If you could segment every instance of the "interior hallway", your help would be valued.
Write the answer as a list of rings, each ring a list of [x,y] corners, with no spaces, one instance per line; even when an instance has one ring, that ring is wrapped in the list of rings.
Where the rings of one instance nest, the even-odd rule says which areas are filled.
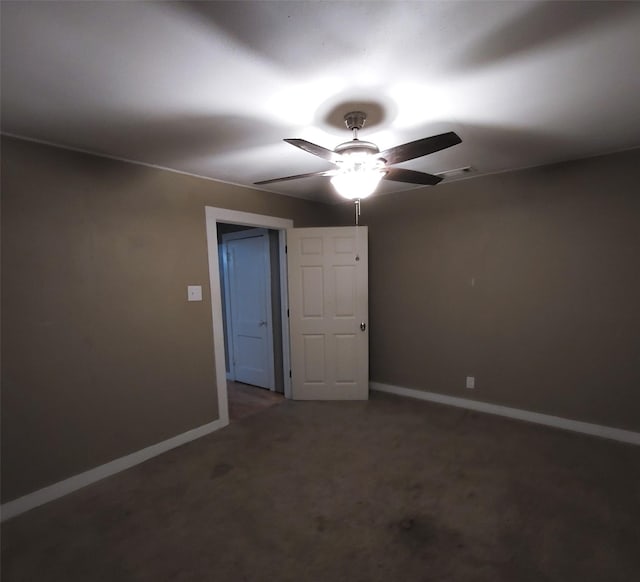
[[[278,404],[284,401],[284,395],[270,390],[233,381],[227,381],[227,387],[229,411],[229,418],[232,422],[246,417],[256,413],[264,409]]]

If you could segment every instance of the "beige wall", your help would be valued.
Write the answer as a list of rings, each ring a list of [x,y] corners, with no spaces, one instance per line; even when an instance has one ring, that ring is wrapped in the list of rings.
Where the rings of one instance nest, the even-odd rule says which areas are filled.
[[[474,179],[375,198],[363,202],[362,223],[370,226],[370,377],[374,381],[481,400],[559,416],[640,431],[640,149],[616,155]],[[342,223],[352,223],[351,204],[342,208]],[[476,391],[464,389],[466,375],[476,376]]]
[[[3,137],[2,144],[2,501],[7,501],[83,471],[207,423],[218,417],[214,368],[204,207],[208,205],[294,219],[296,226],[326,225],[330,217],[326,206],[201,179]],[[187,284],[203,284],[203,303],[186,303]]]
[[[211,421],[217,418],[204,211],[205,204],[293,219],[298,227],[352,222],[352,205],[335,208],[3,137],[2,154],[2,500],[9,500]],[[465,181],[370,199],[363,204],[362,222],[370,227],[370,282],[371,380],[490,402],[640,431],[640,150],[610,156]],[[203,284],[205,302],[186,303],[186,284]],[[476,375],[477,390],[464,390],[465,375]]]

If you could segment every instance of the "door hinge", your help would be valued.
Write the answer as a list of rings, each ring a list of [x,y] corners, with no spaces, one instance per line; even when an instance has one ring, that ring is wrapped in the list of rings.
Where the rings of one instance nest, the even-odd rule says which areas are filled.
[[[287,317],[290,317],[290,312],[288,307],[287,310]]]
[[[289,253],[288,252],[288,247],[289,246],[285,245],[285,254]]]
[[[292,372],[290,369],[289,373],[289,377],[292,378]]]

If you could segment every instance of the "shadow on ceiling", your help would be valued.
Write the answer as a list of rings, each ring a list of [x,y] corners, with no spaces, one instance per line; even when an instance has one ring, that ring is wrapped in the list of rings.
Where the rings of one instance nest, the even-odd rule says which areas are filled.
[[[450,64],[453,70],[464,71],[491,66],[570,38],[602,28],[607,22],[624,18],[631,13],[637,14],[640,9],[640,3],[632,2],[544,2],[532,6],[515,18],[492,31],[479,42],[467,48],[462,55]]]
[[[513,157],[531,159],[533,166],[543,162],[534,160],[544,160],[544,164],[566,159],[561,152],[565,152],[568,157],[571,151],[575,151],[576,142],[559,134],[548,131],[540,131],[530,127],[495,125],[462,122],[460,134],[464,142],[458,147],[463,148],[468,143],[481,144],[481,152],[487,155],[488,159],[498,158],[507,160]],[[482,167],[477,167],[478,161],[470,160],[464,165],[470,165],[481,171]],[[490,168],[489,171],[499,171],[504,168]],[[555,152],[553,156],[549,152]]]
[[[250,50],[261,58],[268,58],[276,67],[303,72],[307,70],[311,61],[315,63],[320,56],[329,64],[343,59],[345,54],[362,53],[363,48],[357,35],[350,33],[348,23],[357,21],[361,27],[363,16],[372,12],[384,14],[389,9],[383,4],[372,3],[363,14],[363,3],[351,2],[329,4],[308,2],[179,2],[171,5],[172,9],[177,10],[201,23],[210,23]],[[309,12],[313,13],[314,27],[308,27]]]
[[[233,115],[201,115],[187,114],[168,116],[135,115],[120,113],[116,118],[104,118],[100,120],[76,120],[76,124],[66,122],[58,127],[46,126],[43,137],[22,131],[20,126],[4,127],[5,131],[18,135],[29,135],[34,138],[44,139],[46,135],[67,135],[64,145],[133,160],[176,168],[180,168],[180,162],[221,154],[229,154],[246,149],[278,143],[282,138],[280,128],[257,118]],[[101,135],[106,146],[98,150],[89,143],[84,143],[83,136]]]
[[[351,138],[351,134],[346,125],[344,117],[348,113],[355,111],[364,111],[367,116],[364,131],[375,128],[380,125],[391,125],[397,114],[396,106],[389,98],[381,97],[375,101],[365,98],[360,99],[354,98],[352,94],[340,94],[333,97],[319,107],[316,113],[316,125],[325,127],[335,130],[345,131],[345,141]],[[383,95],[382,91],[371,91],[377,94]]]

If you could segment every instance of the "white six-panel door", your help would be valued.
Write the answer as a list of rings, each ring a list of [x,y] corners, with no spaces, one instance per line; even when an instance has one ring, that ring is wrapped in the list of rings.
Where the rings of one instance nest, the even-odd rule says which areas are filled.
[[[345,227],[288,229],[287,233],[292,387],[292,398],[301,400],[368,399],[368,282],[367,227]]]

